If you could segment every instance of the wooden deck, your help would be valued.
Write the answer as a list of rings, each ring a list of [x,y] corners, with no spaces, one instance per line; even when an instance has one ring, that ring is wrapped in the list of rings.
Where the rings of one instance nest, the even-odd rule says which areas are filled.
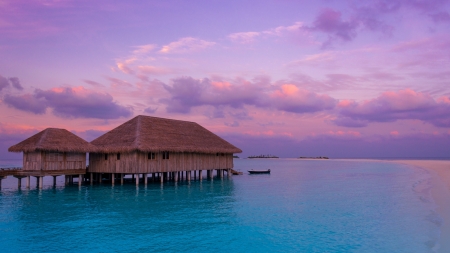
[[[7,168],[9,169],[0,169],[0,177],[13,176],[40,176],[38,177],[49,176],[70,175],[85,175],[86,173],[86,169],[61,170],[29,170],[15,169],[11,169]]]

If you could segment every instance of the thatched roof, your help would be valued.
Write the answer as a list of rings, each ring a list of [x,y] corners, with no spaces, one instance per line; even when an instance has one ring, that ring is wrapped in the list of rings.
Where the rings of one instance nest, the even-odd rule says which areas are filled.
[[[66,152],[78,152],[82,153],[89,152],[93,152],[97,149],[93,145],[65,129],[48,128],[17,144],[10,147],[7,151],[14,152],[28,152],[43,151]]]
[[[99,152],[105,153],[126,152],[138,151],[145,152],[159,152],[163,151],[178,152],[217,153],[240,153],[243,151],[196,123],[192,122],[168,119],[140,115],[130,120],[90,142],[97,147]]]

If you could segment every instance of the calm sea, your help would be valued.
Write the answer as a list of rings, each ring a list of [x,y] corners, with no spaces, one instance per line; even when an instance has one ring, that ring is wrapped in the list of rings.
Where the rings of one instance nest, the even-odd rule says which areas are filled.
[[[0,193],[0,252],[7,252],[409,252],[432,252],[438,247],[441,219],[434,211],[435,205],[429,194],[431,177],[427,171],[393,163],[350,160],[245,159],[244,159],[235,159],[235,169],[245,172],[249,169],[271,169],[271,175],[244,175],[221,179],[172,183],[152,183],[147,186],[130,184],[112,186],[107,184],[90,186],[63,186],[63,178],[58,178],[58,187],[52,188],[50,176],[44,182],[44,189],[38,190],[34,187],[35,179],[30,190],[17,190],[17,180],[11,177],[3,181],[3,187]]]

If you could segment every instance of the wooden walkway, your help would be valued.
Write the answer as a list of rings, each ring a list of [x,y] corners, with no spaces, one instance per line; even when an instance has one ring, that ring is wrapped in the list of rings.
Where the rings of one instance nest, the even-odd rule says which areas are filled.
[[[86,174],[86,169],[66,170],[23,170],[19,168],[16,168],[12,169],[8,168],[6,169],[0,169],[0,177],[13,176],[35,176],[33,177],[40,176],[51,176],[70,175],[82,175]]]

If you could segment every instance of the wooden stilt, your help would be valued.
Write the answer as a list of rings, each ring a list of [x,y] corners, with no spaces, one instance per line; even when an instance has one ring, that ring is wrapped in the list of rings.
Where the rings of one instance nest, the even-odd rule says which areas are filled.
[[[148,182],[147,173],[145,173],[143,174],[144,180],[144,185],[147,185]]]
[[[83,175],[81,174],[79,174],[78,179],[78,185],[81,186],[82,184],[83,179]]]
[[[178,180],[178,172],[174,172],[174,181],[177,182]]]
[[[102,173],[98,173],[98,180],[101,185],[102,182],[102,175],[103,177]]]
[[[30,188],[30,176],[27,176],[26,179],[26,188]]]
[[[2,179],[3,181],[4,177],[0,176],[0,190],[2,185]]]
[[[139,174],[136,174],[136,178],[135,176],[136,180],[136,185],[139,185]]]
[[[160,173],[160,182],[163,183],[164,181],[163,173]]]
[[[190,181],[191,179],[191,171],[187,171],[187,180]]]
[[[113,172],[111,175],[111,184],[114,185],[115,183],[115,175]]]
[[[38,188],[39,184],[39,177],[36,177],[36,185]]]
[[[90,180],[90,185],[93,185],[93,173],[90,173],[90,177],[89,182]]]
[[[20,177],[16,178],[18,179],[18,189],[22,188],[21,187],[21,178]]]
[[[43,176],[39,177],[39,189],[42,189],[43,187]]]
[[[123,185],[124,181],[124,175],[122,172],[120,175],[121,185]]]
[[[53,176],[53,187],[57,186],[56,185],[56,177],[58,176]]]

